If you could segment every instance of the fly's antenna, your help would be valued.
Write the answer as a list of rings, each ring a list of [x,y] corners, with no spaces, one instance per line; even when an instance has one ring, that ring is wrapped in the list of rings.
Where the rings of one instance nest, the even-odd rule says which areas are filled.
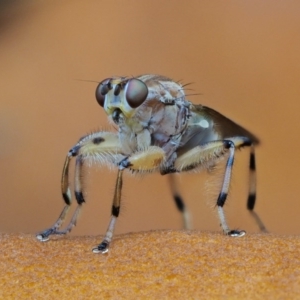
[[[97,83],[99,84],[100,82],[99,81],[91,80],[77,79],[73,79],[76,81],[90,82]]]

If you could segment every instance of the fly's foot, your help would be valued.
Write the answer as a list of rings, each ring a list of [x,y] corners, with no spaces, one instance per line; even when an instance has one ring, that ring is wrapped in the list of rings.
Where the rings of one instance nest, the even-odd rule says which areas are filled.
[[[92,252],[95,253],[101,253],[103,254],[108,252],[109,250],[109,242],[105,240],[103,241],[96,247],[92,249]]]
[[[44,242],[48,241],[49,240],[49,236],[56,233],[56,230],[52,228],[50,228],[46,230],[41,233],[37,234],[36,237],[39,241]]]
[[[243,230],[232,230],[230,231],[226,234],[232,237],[241,237],[245,235],[247,233]]]

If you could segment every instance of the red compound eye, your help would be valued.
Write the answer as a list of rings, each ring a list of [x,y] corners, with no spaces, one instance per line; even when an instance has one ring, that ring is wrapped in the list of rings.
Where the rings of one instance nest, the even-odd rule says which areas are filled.
[[[96,89],[96,94],[95,92],[97,102],[100,106],[104,107],[105,97],[106,94],[112,89],[111,82],[110,83],[111,79],[109,78],[106,79],[100,82]]]
[[[134,78],[129,80],[126,86],[126,98],[127,102],[132,108],[136,108],[142,104],[146,99],[148,94],[148,89],[145,83],[140,80]]]

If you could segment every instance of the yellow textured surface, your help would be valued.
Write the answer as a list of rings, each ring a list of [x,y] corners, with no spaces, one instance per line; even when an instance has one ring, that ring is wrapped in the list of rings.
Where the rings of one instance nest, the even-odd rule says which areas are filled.
[[[176,231],[155,231],[122,235],[115,238],[109,253],[104,255],[91,253],[91,248],[101,241],[101,237],[75,237],[53,238],[47,243],[38,242],[33,235],[0,235],[1,246],[0,267],[0,299],[300,299],[300,275],[299,258],[300,238],[292,236],[258,235],[247,235],[242,238],[230,238],[218,233],[212,233]]]

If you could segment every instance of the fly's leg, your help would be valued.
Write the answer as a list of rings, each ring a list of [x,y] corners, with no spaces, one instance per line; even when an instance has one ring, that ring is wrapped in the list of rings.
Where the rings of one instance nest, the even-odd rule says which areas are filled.
[[[262,232],[267,232],[267,230],[264,224],[259,216],[254,210],[254,208],[256,200],[256,169],[255,156],[254,147],[252,144],[251,148],[250,157],[249,172],[250,170],[249,183],[249,192],[247,204],[247,208],[254,219],[256,223]]]
[[[191,218],[188,210],[187,209],[183,199],[178,190],[177,187],[175,175],[171,174],[169,176],[169,181],[172,195],[175,202],[175,204],[177,208],[182,215],[183,219],[183,227],[188,230],[192,229],[191,222]]]
[[[118,218],[120,210],[121,196],[122,185],[123,183],[122,177],[124,168],[123,170],[118,171],[117,181],[116,183],[113,201],[110,222],[104,238],[102,242],[96,247],[91,250],[95,253],[104,253],[108,252],[110,243],[111,243],[117,218]]]
[[[225,204],[229,189],[234,158],[235,150],[236,148],[240,148],[245,146],[249,146],[253,143],[247,138],[243,137],[235,137],[229,140],[217,141],[210,142],[204,145],[198,146],[185,153],[177,158],[174,165],[176,170],[180,172],[183,171],[187,171],[198,167],[209,168],[219,157],[224,156],[225,153],[229,152],[228,160],[227,160],[225,172],[222,186],[221,191],[217,200],[217,204],[219,217],[222,228],[225,234],[235,237],[240,237],[245,235],[245,231],[234,230],[230,230],[226,220],[225,214],[223,208],[224,204]]]
[[[158,170],[158,169],[164,160],[165,158],[165,153],[163,149],[159,147],[155,146],[149,146],[147,149],[140,151],[135,152],[133,155],[122,160],[119,164],[119,168],[121,169],[128,168],[135,171],[144,172],[152,172]]]
[[[95,253],[101,253],[103,254],[109,252],[109,247],[113,237],[114,230],[118,216],[119,216],[121,200],[121,193],[123,182],[122,176],[123,172],[126,168],[137,171],[142,172],[147,172],[157,170],[163,161],[165,157],[165,152],[160,148],[155,146],[151,146],[143,151],[139,151],[135,153],[131,156],[124,159],[119,163],[119,168],[115,188],[112,207],[111,213],[111,217],[107,231],[103,240],[98,246],[91,250]]]
[[[75,197],[77,201],[77,205],[78,204],[70,222],[67,227],[63,230],[57,231],[52,234],[55,234],[60,235],[64,235],[71,232],[72,228],[76,226],[79,215],[82,208],[82,205],[85,201],[82,190],[82,178],[83,159],[82,155],[78,155],[76,159],[75,172]]]
[[[64,164],[61,182],[62,195],[65,203],[66,204],[61,213],[59,217],[55,223],[51,228],[45,230],[37,235],[37,239],[44,242],[49,240],[49,236],[53,234],[57,234],[58,230],[64,222],[67,214],[70,208],[72,202],[71,193],[69,187],[68,181],[69,175],[69,167],[70,161],[74,153],[76,155],[74,150],[73,150],[76,146],[69,151]]]
[[[235,146],[233,142],[228,140],[225,140],[224,142],[223,140],[224,148],[229,150],[229,156],[227,161],[226,166],[223,183],[222,186],[221,191],[217,200],[218,211],[219,217],[221,224],[221,226],[225,234],[235,237],[240,237],[244,235],[245,235],[245,231],[241,230],[230,230],[227,224],[223,208],[224,205],[228,194],[230,183],[233,164],[234,162]]]
[[[82,190],[82,170],[84,159],[88,158],[95,161],[97,163],[115,164],[116,160],[123,156],[117,154],[121,152],[117,134],[106,132],[97,132],[88,135],[83,138],[68,152],[63,169],[61,184],[62,195],[66,204],[58,219],[52,227],[43,231],[37,235],[37,239],[41,241],[48,241],[50,235],[62,235],[71,231],[76,224],[78,216],[82,206],[83,202],[85,202]],[[65,230],[59,230],[65,219],[71,205],[71,194],[69,186],[69,165],[72,157],[76,157],[75,174],[75,195],[78,205],[69,224]]]

